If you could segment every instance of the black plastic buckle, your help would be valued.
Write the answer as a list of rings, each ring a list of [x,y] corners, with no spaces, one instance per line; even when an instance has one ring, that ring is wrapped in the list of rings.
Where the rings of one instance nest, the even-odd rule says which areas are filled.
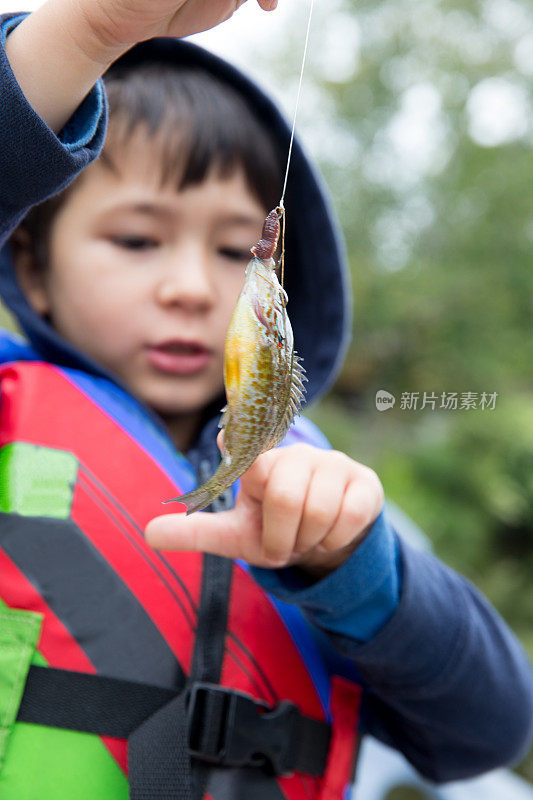
[[[288,701],[282,701],[273,709],[243,693],[214,684],[197,682],[191,686],[188,710],[189,734],[189,751],[192,756],[205,761],[231,767],[269,765],[276,775],[287,775],[293,771],[294,756],[291,752],[295,745],[295,723],[299,715],[297,707]]]

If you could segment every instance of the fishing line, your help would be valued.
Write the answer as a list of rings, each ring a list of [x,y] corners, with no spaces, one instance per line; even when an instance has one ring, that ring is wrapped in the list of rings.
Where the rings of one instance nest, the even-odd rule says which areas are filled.
[[[284,212],[284,200],[287,184],[289,170],[294,138],[297,114],[298,110],[301,90],[304,70],[307,52],[310,29],[313,9],[314,4],[314,0],[311,0],[309,13],[308,22],[303,54],[297,94],[292,128],[285,176],[281,199],[280,198],[279,208]]]
[[[280,260],[281,276],[281,286],[284,287],[284,268],[285,246],[285,213],[284,200],[287,184],[295,132],[297,114],[298,110],[304,70],[306,59],[312,16],[314,4],[314,0],[310,0],[310,4],[306,35],[303,54],[298,87],[294,113],[284,181],[282,193],[280,201],[276,210],[281,220],[282,244]]]

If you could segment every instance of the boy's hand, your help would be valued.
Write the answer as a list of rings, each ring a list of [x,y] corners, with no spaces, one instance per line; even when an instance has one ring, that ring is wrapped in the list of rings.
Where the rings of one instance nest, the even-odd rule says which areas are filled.
[[[342,564],[360,543],[381,511],[384,499],[384,491],[378,477],[371,469],[336,451],[326,451],[302,444],[271,450],[261,455],[241,478],[241,488],[234,509],[214,514],[208,513],[163,515],[151,521],[146,528],[146,539],[152,547],[169,550],[204,551],[235,559],[240,558],[256,566],[275,568],[294,565],[320,578]]]
[[[108,63],[137,42],[157,36],[168,36],[183,37],[209,29],[230,18],[233,14],[246,0],[68,0],[81,12],[83,23],[80,27],[83,37],[79,43],[88,55],[96,61]],[[277,4],[277,0],[256,0],[263,10],[273,10]],[[58,0],[47,0],[52,3]]]

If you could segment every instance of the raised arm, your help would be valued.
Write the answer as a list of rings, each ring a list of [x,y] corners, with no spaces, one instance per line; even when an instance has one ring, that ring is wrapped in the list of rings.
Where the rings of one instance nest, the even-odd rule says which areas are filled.
[[[234,0],[106,0],[48,0],[36,11],[28,16],[9,37],[6,44],[6,52],[15,76],[30,104],[54,132],[59,132],[94,84],[112,62],[137,42],[156,36],[184,36],[210,28],[229,18],[241,3]],[[277,0],[257,0],[264,11],[275,8]]]

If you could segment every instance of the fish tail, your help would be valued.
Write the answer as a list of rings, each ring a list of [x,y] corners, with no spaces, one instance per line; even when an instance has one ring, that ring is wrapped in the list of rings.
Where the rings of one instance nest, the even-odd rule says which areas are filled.
[[[205,508],[217,497],[220,492],[219,486],[210,480],[196,489],[181,496],[173,498],[163,502],[168,503],[176,501],[187,506],[187,515]]]
[[[191,514],[197,511],[204,509],[212,503],[214,499],[235,482],[237,476],[222,461],[215,474],[203,484],[197,488],[181,496],[173,498],[163,502],[168,503],[176,501],[187,506],[187,515]]]

